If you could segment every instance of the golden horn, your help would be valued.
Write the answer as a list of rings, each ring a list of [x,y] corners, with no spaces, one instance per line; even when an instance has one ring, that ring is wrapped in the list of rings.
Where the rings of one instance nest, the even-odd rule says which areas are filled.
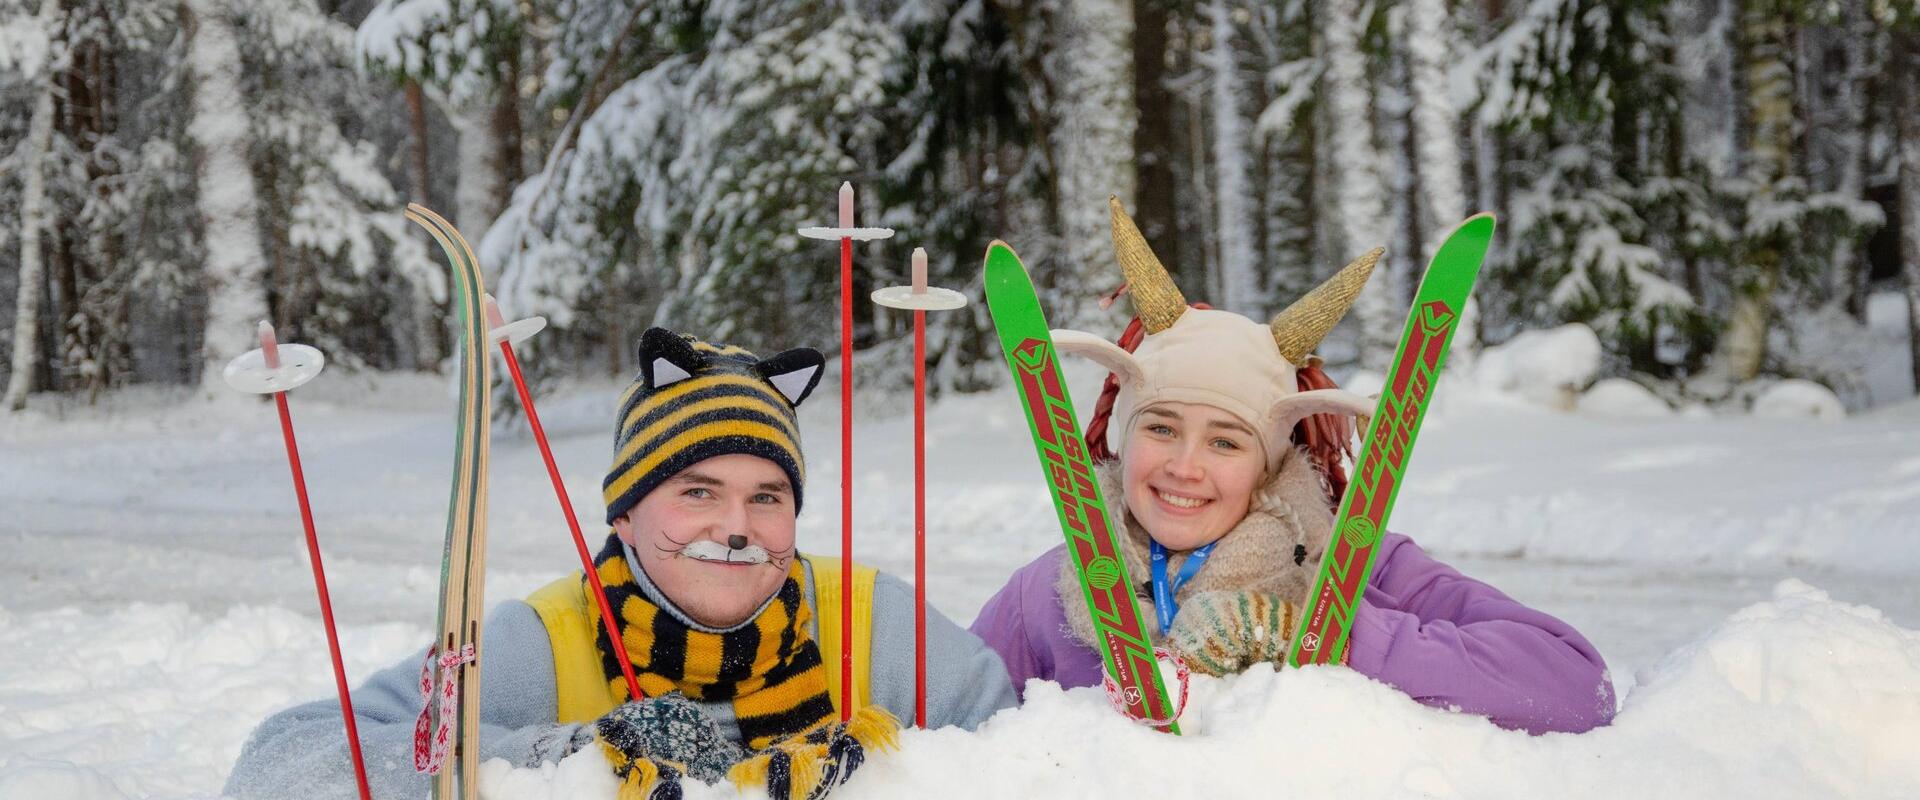
[[[1313,351],[1348,311],[1363,288],[1385,249],[1375,248],[1361,256],[1274,317],[1269,325],[1282,356],[1291,363],[1298,364]]]
[[[1164,330],[1176,323],[1188,307],[1186,300],[1131,218],[1126,212],[1117,197],[1110,196],[1111,227],[1116,256],[1127,282],[1138,314],[1146,333],[1153,334]]]

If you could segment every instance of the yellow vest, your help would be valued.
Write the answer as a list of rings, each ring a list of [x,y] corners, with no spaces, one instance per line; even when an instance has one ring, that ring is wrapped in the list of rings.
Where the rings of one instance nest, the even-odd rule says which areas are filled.
[[[587,723],[597,720],[617,705],[609,683],[604,674],[589,620],[599,615],[598,602],[588,597],[582,578],[576,574],[552,582],[529,596],[526,602],[537,612],[549,636],[554,663],[559,723]],[[851,595],[854,631],[868,631],[868,635],[854,637],[852,652],[857,708],[871,704],[870,667],[872,606],[871,601],[876,569],[855,563],[851,592],[842,592],[840,559],[805,556],[811,567],[817,645],[824,663],[830,695],[838,709],[843,697],[838,659],[841,645],[841,604],[845,595]]]

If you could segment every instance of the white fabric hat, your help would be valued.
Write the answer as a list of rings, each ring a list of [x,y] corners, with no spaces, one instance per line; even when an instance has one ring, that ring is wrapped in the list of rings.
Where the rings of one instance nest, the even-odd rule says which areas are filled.
[[[1058,351],[1088,357],[1118,376],[1119,389],[1107,435],[1112,452],[1120,453],[1139,413],[1156,403],[1170,402],[1202,404],[1219,408],[1260,433],[1268,474],[1278,467],[1296,422],[1316,413],[1363,415],[1373,413],[1373,402],[1340,388],[1299,392],[1295,362],[1304,358],[1346,312],[1383,252],[1379,248],[1363,256],[1264,325],[1232,312],[1190,308],[1117,200],[1110,200],[1116,251],[1147,334],[1132,354],[1094,334],[1058,329],[1052,332]]]

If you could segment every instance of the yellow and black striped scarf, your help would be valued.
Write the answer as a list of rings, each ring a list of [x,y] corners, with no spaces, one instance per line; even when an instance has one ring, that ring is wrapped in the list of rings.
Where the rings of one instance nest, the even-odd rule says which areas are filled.
[[[595,561],[642,691],[650,697],[677,691],[698,702],[732,701],[746,747],[756,750],[836,717],[819,649],[808,634],[812,613],[801,592],[804,566],[797,557],[771,603],[749,623],[722,634],[698,630],[651,602],[633,575],[620,540],[611,534]],[[617,702],[629,700],[627,684],[598,613],[589,616],[605,677]]]
[[[676,691],[701,702],[731,701],[745,746],[756,753],[730,773],[735,783],[767,783],[774,796],[808,797],[824,776],[833,738],[850,735],[867,750],[890,748],[899,724],[880,706],[863,707],[843,727],[829,692],[820,650],[809,633],[812,611],[802,592],[805,564],[796,556],[775,598],[749,623],[723,633],[697,630],[651,601],[635,578],[618,536],[611,534],[594,560],[642,692],[652,698]],[[628,700],[628,686],[599,614],[588,614],[605,679],[616,703]],[[652,776],[635,770],[635,794],[643,796]]]

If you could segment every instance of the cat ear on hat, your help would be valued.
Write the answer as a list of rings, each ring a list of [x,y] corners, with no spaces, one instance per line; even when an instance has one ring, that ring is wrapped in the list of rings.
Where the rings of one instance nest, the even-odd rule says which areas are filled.
[[[756,363],[753,368],[772,385],[796,407],[813,391],[822,377],[824,362],[822,354],[811,348],[798,348],[782,352]]]
[[[642,379],[649,390],[655,390],[689,378],[707,366],[707,358],[697,351],[685,337],[663,328],[656,327],[647,329],[641,336],[638,353]]]

